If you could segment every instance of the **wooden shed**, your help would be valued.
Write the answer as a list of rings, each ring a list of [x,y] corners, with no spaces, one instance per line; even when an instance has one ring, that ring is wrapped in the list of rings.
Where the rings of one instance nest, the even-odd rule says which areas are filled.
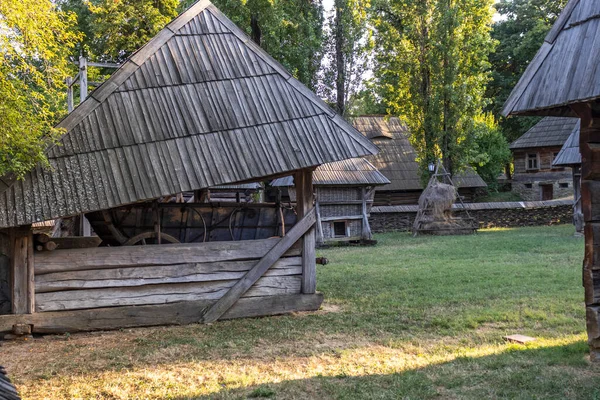
[[[573,130],[579,126],[579,120],[575,118],[550,116],[544,118],[511,144],[510,148],[513,155],[514,171],[512,178],[512,191],[520,195],[526,201],[543,201],[568,197],[573,194],[572,181],[572,174],[569,165],[557,165],[554,161]]]
[[[410,142],[410,133],[405,125],[396,117],[374,116],[363,116],[352,119],[354,127],[381,149],[378,154],[367,158],[391,183],[377,187],[374,200],[376,206],[391,205],[417,204],[427,182],[423,183],[418,164],[416,160],[417,154]],[[465,202],[473,201],[476,194],[477,189],[486,188],[487,184],[483,180],[473,169],[469,168],[464,172],[456,174],[453,178],[459,193]]]
[[[57,126],[65,131],[57,146],[48,149],[49,169],[38,167],[18,181],[3,176],[0,191],[0,244],[10,259],[12,314],[0,316],[0,333],[16,329],[37,332],[59,332],[199,322],[318,309],[323,297],[316,292],[315,253],[315,212],[313,200],[312,173],[320,164],[374,154],[377,148],[269,56],[207,0],[196,3],[155,36]],[[284,218],[274,204],[164,203],[164,199],[178,193],[199,191],[216,186],[263,181],[293,174],[298,193],[297,222],[283,233],[269,218]],[[101,247],[36,252],[30,224],[84,213],[102,240]]]
[[[585,236],[586,248],[583,266],[583,283],[585,291],[585,297],[588,337],[592,360],[600,362],[600,145],[600,76],[598,66],[600,55],[600,47],[596,39],[600,40],[600,2],[596,0],[570,0],[547,36],[542,46],[530,64],[508,99],[503,110],[503,115],[542,115],[578,117],[580,121],[580,131],[579,146],[581,154],[581,192],[583,213],[585,222]]]
[[[369,162],[363,158],[355,158],[321,165],[313,173],[313,184],[315,188],[315,204],[317,216],[317,245],[330,244],[336,242],[356,242],[370,243],[373,239],[368,219],[376,187],[382,185],[389,184],[389,180],[382,174]],[[296,204],[298,197],[292,176],[275,179],[270,185],[276,187],[288,189],[290,200]]]

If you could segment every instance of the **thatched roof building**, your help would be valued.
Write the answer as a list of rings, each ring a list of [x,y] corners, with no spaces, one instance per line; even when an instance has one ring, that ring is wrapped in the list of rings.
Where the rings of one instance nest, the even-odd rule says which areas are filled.
[[[600,254],[597,234],[600,230],[598,215],[600,214],[600,149],[597,145],[600,122],[600,70],[597,65],[600,54],[600,2],[596,0],[570,0],[547,36],[541,48],[508,98],[503,111],[504,115],[538,115],[571,116],[580,118],[579,146],[581,154],[581,182],[582,215],[585,221],[585,234],[586,248],[583,266],[583,282],[585,297],[588,340],[592,361],[600,361],[600,274],[596,264]]]
[[[407,127],[396,117],[387,118],[383,116],[363,116],[352,119],[354,127],[381,149],[378,154],[366,158],[389,180],[390,184],[378,187],[375,196],[375,204],[380,205],[417,204],[419,197],[425,186],[422,181],[418,164],[416,160],[417,155],[409,140],[409,133]],[[472,198],[477,188],[483,188],[488,186],[475,171],[470,169],[455,176],[454,181],[459,188],[460,195],[465,196],[467,202]]]
[[[282,67],[207,0],[198,1],[156,35],[57,126],[65,131],[58,144],[46,151],[51,169],[37,168],[18,181],[4,176],[0,190],[0,250],[10,256],[12,315],[0,315],[0,333],[25,326],[36,332],[57,332],[199,322],[318,309],[323,297],[316,292],[315,213],[311,172],[321,164],[375,154],[377,148]],[[198,192],[211,187],[260,181],[295,174],[298,196],[297,210],[291,229],[284,211],[273,204],[166,203],[164,199],[183,192]],[[83,214],[103,241],[101,246],[84,238],[69,238],[71,247],[48,246],[55,238],[32,236],[31,223]]]

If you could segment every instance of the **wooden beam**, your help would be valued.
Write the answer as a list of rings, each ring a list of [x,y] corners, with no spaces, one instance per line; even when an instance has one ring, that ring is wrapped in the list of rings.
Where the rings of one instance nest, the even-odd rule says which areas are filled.
[[[315,229],[313,228],[306,232],[303,238],[302,243],[303,270],[302,279],[302,293],[307,294],[311,294],[316,292],[316,255],[315,250],[316,244],[315,233]],[[312,169],[304,169],[297,172],[295,176],[295,186],[297,193],[297,210],[298,218],[300,219],[314,211],[314,198],[312,178]]]
[[[203,315],[202,321],[206,323],[213,322],[217,320],[239,300],[242,295],[264,275],[266,271],[280,259],[307,231],[313,227],[316,220],[315,212],[313,210],[306,215],[290,230],[286,236],[279,240],[277,244],[260,259],[255,266],[212,306]]]
[[[362,196],[362,218],[363,216],[362,224],[362,236],[363,240],[371,240],[372,236],[368,219],[367,206],[367,193],[365,187],[363,187],[361,192]]]
[[[166,304],[139,306],[111,307],[87,310],[63,311],[39,313],[20,315],[0,315],[0,332],[11,332],[14,324],[27,324],[33,326],[32,333],[57,334],[68,332],[84,332],[89,331],[167,325],[184,325],[198,322],[201,316],[201,310],[213,304],[214,300],[203,300]],[[294,295],[242,298],[223,315],[222,319],[269,316],[293,312],[318,310],[324,298],[320,293],[313,295]]]
[[[21,314],[32,313],[35,307],[34,290],[33,237],[30,227],[14,228],[11,233],[11,242],[11,284],[12,314]]]

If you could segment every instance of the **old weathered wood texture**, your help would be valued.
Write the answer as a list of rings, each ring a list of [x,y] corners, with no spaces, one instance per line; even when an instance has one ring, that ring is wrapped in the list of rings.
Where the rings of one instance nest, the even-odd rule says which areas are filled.
[[[192,191],[230,183],[256,180],[340,160],[377,153],[377,148],[342,118],[338,117],[320,98],[297,81],[241,30],[207,1],[179,17],[136,53],[101,86],[59,124],[66,132],[47,153],[51,168],[37,167],[18,182],[3,176],[0,182],[0,228],[14,226],[116,207],[185,191]]]
[[[503,111],[504,115],[512,114],[533,115],[575,115],[570,108],[569,104],[591,101],[600,97],[600,87],[595,80],[597,76],[595,66],[600,54],[600,48],[594,39],[600,35],[600,3],[596,0],[570,0],[544,41],[542,46],[513,90],[506,103]]]
[[[249,289],[265,278],[262,278],[266,271],[275,264],[280,257],[290,250],[295,243],[308,231],[313,228],[316,218],[314,209],[301,217],[300,221],[261,258],[253,267],[224,294],[220,298],[216,303],[206,310],[203,316],[203,322],[208,323],[215,321],[221,317],[241,297],[249,293]],[[306,253],[306,247],[302,248],[302,273],[301,277],[302,285],[304,284],[304,273]],[[315,262],[314,251],[314,241],[313,244],[313,262]]]
[[[214,300],[193,301],[153,305],[100,308],[89,310],[62,311],[19,315],[0,315],[0,332],[10,332],[15,324],[32,324],[34,333],[52,333],[79,332],[162,325],[181,325],[195,323],[200,320],[202,310],[214,303]],[[323,300],[322,294],[304,295],[297,294],[293,295],[241,298],[223,315],[222,319],[265,316],[283,314],[295,311],[311,311],[318,310]]]
[[[300,293],[302,268],[301,249],[292,242],[282,249],[281,239],[275,239],[235,242],[215,242],[211,243],[97,248],[61,250],[38,253],[35,258],[36,311],[40,312],[120,306],[158,304],[186,301],[216,300],[222,297],[254,268],[260,260],[268,256],[273,259],[272,266],[267,273],[259,275],[243,293],[244,297],[279,295]]]
[[[600,361],[600,321],[598,313],[600,309],[600,118],[594,118],[590,108],[577,109],[581,118],[580,141],[580,146],[582,162],[581,176],[582,182],[581,186],[582,206],[585,225],[585,253],[583,267],[583,281],[586,309],[588,337],[591,357],[593,361]]]
[[[23,228],[13,229],[10,234],[11,248],[11,274],[10,272],[11,286],[12,312],[15,314],[23,314],[33,312],[35,306],[34,291],[33,237],[31,230],[28,226]]]
[[[304,235],[302,239],[302,260],[303,264],[302,273],[302,293],[311,294],[316,292],[316,256],[315,249],[316,243],[315,228],[313,225]],[[313,175],[311,170],[307,169],[297,172],[294,178],[297,195],[297,208],[298,218],[303,218],[308,215],[315,214],[314,205],[314,198]]]

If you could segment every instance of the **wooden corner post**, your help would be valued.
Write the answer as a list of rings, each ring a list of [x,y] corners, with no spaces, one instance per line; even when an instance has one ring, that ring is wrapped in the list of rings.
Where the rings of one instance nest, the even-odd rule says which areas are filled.
[[[581,119],[580,142],[580,149],[582,158],[581,177],[581,191],[582,207],[585,224],[585,252],[583,266],[583,281],[586,311],[586,320],[591,361],[600,362],[600,118],[593,115],[591,108],[584,104],[572,108]]]
[[[314,294],[316,291],[316,257],[315,248],[316,244],[315,231],[314,226],[306,232],[302,239],[302,282],[301,289],[303,294]],[[294,177],[297,194],[297,208],[298,220],[300,220],[314,208],[314,198],[312,178],[312,169],[304,169],[297,172]]]
[[[29,314],[35,312],[35,299],[33,245],[33,239],[31,226],[11,229],[10,238],[11,250],[10,263],[10,267],[12,314]]]

